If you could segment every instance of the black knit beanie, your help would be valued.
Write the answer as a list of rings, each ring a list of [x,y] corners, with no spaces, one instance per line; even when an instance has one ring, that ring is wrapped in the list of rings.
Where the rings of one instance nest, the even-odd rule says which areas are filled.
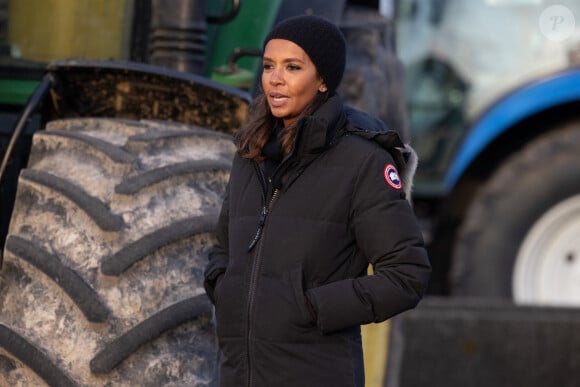
[[[264,40],[264,48],[269,41],[273,39],[282,39],[292,41],[303,49],[315,65],[318,72],[323,79],[330,93],[334,92],[341,82],[345,68],[346,56],[346,43],[343,35],[339,29],[332,23],[320,17],[312,15],[303,15],[289,18],[282,21],[273,27],[273,28]]]

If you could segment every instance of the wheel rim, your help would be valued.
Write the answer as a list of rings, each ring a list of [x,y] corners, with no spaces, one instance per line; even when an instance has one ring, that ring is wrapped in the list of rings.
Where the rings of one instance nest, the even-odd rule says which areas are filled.
[[[513,293],[514,299],[517,303],[567,306],[580,306],[580,196],[579,194],[557,204],[539,218],[524,239],[516,258],[513,277]]]

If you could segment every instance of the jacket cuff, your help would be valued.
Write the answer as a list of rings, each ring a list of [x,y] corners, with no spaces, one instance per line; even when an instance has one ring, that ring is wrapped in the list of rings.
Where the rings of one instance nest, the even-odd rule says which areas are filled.
[[[317,325],[323,334],[334,332],[346,328],[368,322],[373,320],[373,314],[372,307],[361,302],[353,288],[353,280],[348,279],[336,282],[316,288],[310,289],[308,295],[317,312]]]
[[[316,325],[317,317],[317,308],[315,304],[313,302],[307,292],[304,296],[306,306],[311,318],[312,322]]]
[[[210,261],[204,272],[204,281],[203,285],[206,293],[211,302],[215,304],[214,293],[215,287],[218,281],[219,277],[225,273],[227,264],[227,260],[221,259],[217,257]]]
[[[220,270],[213,272],[211,277],[210,278],[206,277],[203,284],[206,294],[212,303],[213,304],[215,304],[215,300],[214,295],[215,288],[220,277],[225,273],[225,269]]]

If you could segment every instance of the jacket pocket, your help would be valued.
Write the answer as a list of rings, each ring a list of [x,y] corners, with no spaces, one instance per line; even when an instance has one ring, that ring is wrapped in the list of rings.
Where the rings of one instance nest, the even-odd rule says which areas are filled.
[[[214,304],[217,304],[219,299],[219,290],[224,281],[226,276],[226,272],[225,271],[217,277],[214,284],[213,290],[213,294]]]
[[[290,272],[290,281],[293,291],[296,305],[298,310],[299,316],[299,325],[310,327],[314,326],[315,322],[311,313],[308,308],[306,303],[303,272],[301,267],[298,267]]]
[[[226,271],[217,282],[214,290],[215,304],[216,330],[218,338],[235,337],[240,337],[243,333],[245,326],[245,320],[239,317],[245,314],[246,299],[243,291],[244,287],[244,278]]]

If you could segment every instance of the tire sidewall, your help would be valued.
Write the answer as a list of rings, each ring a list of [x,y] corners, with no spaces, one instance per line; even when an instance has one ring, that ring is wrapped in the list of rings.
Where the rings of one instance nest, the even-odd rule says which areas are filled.
[[[454,294],[465,296],[485,296],[511,298],[514,269],[520,247],[537,220],[556,205],[580,192],[580,169],[572,167],[578,162],[578,152],[569,151],[558,154],[546,155],[541,152],[531,152],[517,154],[509,161],[493,176],[475,199],[467,213],[464,223],[482,223],[477,226],[480,232],[458,238],[454,251],[454,267],[452,271],[452,288]],[[486,186],[495,186],[490,193]]]

